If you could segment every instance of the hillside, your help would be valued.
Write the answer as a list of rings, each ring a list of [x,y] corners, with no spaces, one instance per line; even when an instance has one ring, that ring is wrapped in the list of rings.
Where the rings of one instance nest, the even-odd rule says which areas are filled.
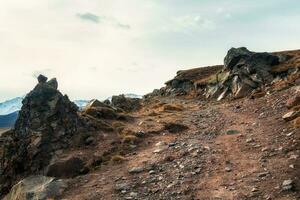
[[[5,115],[0,115],[0,128],[5,128],[14,127],[15,121],[16,121],[18,116],[18,112],[13,112],[13,113]]]
[[[143,99],[127,97],[123,95],[113,96],[111,100],[103,102],[96,100],[91,102],[81,111],[64,95],[59,91],[56,79],[47,80],[45,76],[39,75],[37,86],[26,97],[14,130],[7,132],[0,137],[0,189],[2,197],[6,200],[21,199],[63,199],[76,200],[141,199],[145,200],[168,199],[204,200],[213,199],[260,199],[293,200],[300,199],[300,182],[299,177],[300,158],[300,50],[269,53],[260,53],[252,52],[245,48],[229,49],[222,65],[179,71],[173,79],[166,82],[165,86],[146,95]]]

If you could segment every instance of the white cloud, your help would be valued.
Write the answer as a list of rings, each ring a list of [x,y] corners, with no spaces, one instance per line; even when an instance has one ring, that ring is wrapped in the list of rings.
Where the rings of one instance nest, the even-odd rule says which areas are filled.
[[[58,78],[60,89],[72,98],[90,98],[104,97],[119,93],[137,93],[142,94],[160,86],[174,75],[177,70],[190,67],[217,64],[221,63],[228,48],[235,46],[245,45],[254,50],[278,50],[298,48],[300,29],[298,25],[300,6],[296,1],[289,0],[283,5],[277,0],[260,1],[256,0],[243,2],[234,0],[223,1],[207,0],[200,1],[196,0],[127,0],[91,0],[87,1],[79,0],[10,0],[0,2],[0,71],[0,100],[6,98],[22,95],[32,89],[36,82],[31,75],[41,72]]]

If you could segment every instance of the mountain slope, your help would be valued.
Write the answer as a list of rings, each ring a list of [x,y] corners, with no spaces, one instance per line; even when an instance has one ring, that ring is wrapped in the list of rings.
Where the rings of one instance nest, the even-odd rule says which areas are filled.
[[[18,116],[18,111],[5,115],[0,115],[0,128],[6,128],[13,127]]]
[[[12,99],[11,99],[4,102],[0,103],[0,115],[6,115],[20,110],[22,106],[22,102],[23,98],[21,97],[17,97]]]

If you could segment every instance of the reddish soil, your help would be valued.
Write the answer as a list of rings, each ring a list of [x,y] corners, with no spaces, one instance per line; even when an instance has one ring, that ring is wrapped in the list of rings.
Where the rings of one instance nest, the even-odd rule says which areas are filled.
[[[299,143],[300,131],[294,129],[286,122],[281,117],[287,110],[285,105],[287,100],[293,94],[295,87],[290,89],[275,93],[256,99],[243,99],[231,101],[215,102],[206,102],[199,100],[191,100],[176,98],[160,98],[147,104],[140,112],[134,113],[135,121],[126,124],[126,128],[135,132],[144,130],[145,136],[124,155],[125,159],[122,163],[106,162],[88,174],[70,180],[69,187],[61,199],[80,200],[104,199],[102,200],[117,199],[206,199],[266,199],[291,200],[300,198],[299,191],[300,187],[299,172]],[[112,144],[111,140],[102,137],[97,138],[98,143],[88,149],[81,149],[75,152],[87,155],[108,150]],[[165,124],[170,122],[186,125],[190,129],[175,133],[170,133],[163,128]],[[183,110],[166,111],[159,108],[166,103],[183,106]],[[283,191],[282,186],[283,180],[293,179],[294,190]],[[134,167],[141,167],[141,171],[134,174],[127,172]],[[107,138],[117,138],[117,133],[108,133]],[[158,149],[162,150],[158,152],[153,152]]]

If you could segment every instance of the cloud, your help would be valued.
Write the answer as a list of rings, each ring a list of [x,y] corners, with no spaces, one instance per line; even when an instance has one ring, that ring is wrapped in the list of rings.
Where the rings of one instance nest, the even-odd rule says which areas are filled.
[[[89,21],[95,23],[100,23],[101,19],[101,17],[92,13],[85,13],[83,14],[77,14],[76,16],[80,18],[82,20]]]
[[[123,29],[131,29],[131,26],[127,24],[119,22],[118,20],[112,17],[105,16],[101,16],[88,12],[86,13],[82,13],[84,14],[78,13],[76,16],[80,18],[82,20],[91,22],[99,24],[100,23],[105,23],[109,25],[110,25]]]
[[[131,29],[131,26],[127,24],[117,23],[116,24],[119,28],[126,29]]]

